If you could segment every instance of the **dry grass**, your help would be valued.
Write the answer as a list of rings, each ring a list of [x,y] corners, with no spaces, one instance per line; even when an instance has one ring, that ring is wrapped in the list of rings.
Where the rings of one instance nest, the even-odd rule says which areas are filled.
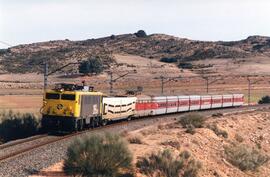
[[[244,139],[241,135],[237,133],[236,135],[235,133],[235,137],[234,137],[236,141],[240,142],[241,144],[244,140]]]
[[[153,128],[149,129],[145,129],[140,131],[141,134],[145,136],[155,134],[157,131],[157,129]]]
[[[236,145],[226,146],[225,148],[225,152],[226,158],[229,162],[243,171],[250,170],[254,171],[255,170],[259,167],[266,163],[269,159],[269,157],[258,150],[254,148],[249,147],[248,145],[240,144],[241,145]]]
[[[204,124],[205,120],[205,118],[201,115],[197,113],[190,113],[186,115],[181,118],[180,121],[179,121],[184,128],[188,128],[191,124],[194,128],[202,128]]]
[[[67,175],[74,176],[121,176],[122,171],[129,171],[132,167],[132,155],[128,148],[126,143],[120,136],[112,134],[108,134],[102,135],[95,135],[87,136],[81,139],[77,139],[68,147],[67,152],[67,157],[64,161],[64,171]]]
[[[179,122],[185,129],[186,127],[186,133],[188,133],[192,134],[192,135],[196,133],[196,128],[202,128],[204,124],[205,120],[205,118],[201,115],[197,113],[190,113],[186,115],[181,118]]]
[[[137,168],[139,168],[140,172],[148,176],[156,176],[177,177],[181,177],[179,176],[188,177],[196,177],[198,174],[198,172],[201,167],[201,163],[191,158],[190,153],[185,151],[180,154],[177,156],[173,155],[171,151],[167,150],[162,151],[157,154],[153,153],[150,156],[139,159],[136,164]]]
[[[180,149],[181,146],[179,142],[177,141],[172,140],[168,140],[168,141],[161,142],[160,144],[166,146],[170,146],[176,149]]]
[[[15,111],[13,112],[30,113],[39,114],[39,111],[42,105],[42,95],[38,96],[34,95],[7,95],[5,96],[0,96],[0,111],[11,110]]]
[[[218,124],[210,124],[212,125],[207,125],[207,129],[208,128],[214,132],[217,136],[221,136],[225,138],[228,138],[228,134],[225,130],[221,130],[217,125]]]
[[[129,143],[134,144],[143,144],[142,137],[140,136],[129,136],[131,137],[127,137],[129,138],[127,139]]]

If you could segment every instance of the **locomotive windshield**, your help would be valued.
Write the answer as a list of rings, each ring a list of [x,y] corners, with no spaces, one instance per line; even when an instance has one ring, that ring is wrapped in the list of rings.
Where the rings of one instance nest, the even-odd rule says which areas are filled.
[[[57,93],[46,93],[46,99],[60,99],[60,95]]]
[[[62,100],[75,100],[75,95],[73,94],[62,94],[61,97]]]

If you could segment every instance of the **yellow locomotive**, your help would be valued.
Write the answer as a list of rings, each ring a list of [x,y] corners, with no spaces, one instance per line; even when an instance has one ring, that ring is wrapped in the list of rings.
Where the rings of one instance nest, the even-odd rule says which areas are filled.
[[[49,130],[80,130],[86,125],[90,126],[94,126],[102,122],[102,115],[101,117],[102,109],[102,99],[103,95],[101,92],[97,92],[93,91],[93,88],[86,86],[80,86],[72,84],[57,84],[54,90],[46,90],[44,97],[43,106],[41,110],[42,116],[42,128]]]
[[[72,84],[58,84],[54,89],[45,91],[44,96],[43,107],[41,108],[42,118],[42,126],[45,130],[50,131],[54,130],[73,131],[81,130],[84,128],[94,127],[99,125],[103,125],[112,120],[124,119],[133,117],[135,114],[135,109],[136,97],[106,97],[103,93],[94,91],[92,87],[81,85],[83,86]]]

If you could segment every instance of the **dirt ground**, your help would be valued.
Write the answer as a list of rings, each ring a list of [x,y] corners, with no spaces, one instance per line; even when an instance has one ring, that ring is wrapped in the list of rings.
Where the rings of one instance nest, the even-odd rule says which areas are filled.
[[[211,130],[207,128],[202,128],[196,129],[196,133],[193,135],[185,132],[185,129],[181,127],[178,123],[172,122],[167,122],[169,123],[145,127],[145,128],[130,132],[125,136],[126,140],[130,137],[139,137],[143,143],[141,144],[129,144],[129,148],[134,156],[134,164],[138,158],[149,154],[153,152],[157,152],[164,149],[170,149],[175,152],[181,152],[185,150],[189,151],[195,159],[200,161],[202,163],[202,167],[199,172],[199,177],[234,177],[232,176],[244,177],[255,176],[266,177],[270,176],[270,161],[258,168],[255,172],[247,171],[243,172],[228,162],[225,157],[224,146],[234,143],[241,143],[251,147],[259,148],[260,151],[270,156],[270,145],[269,147],[270,139],[270,110],[262,110],[264,111],[259,111],[240,113],[218,117],[211,117],[206,121],[206,125],[216,123],[219,128],[226,131],[228,134],[228,138],[218,136]],[[44,170],[40,174],[40,176],[65,176],[62,170],[62,166],[63,162],[60,162]],[[168,142],[168,141],[180,143],[180,147],[174,147],[170,145],[164,145],[164,142]],[[137,171],[137,177],[141,177],[144,176]],[[239,142],[236,137],[241,137],[243,142]]]
[[[40,109],[42,105],[42,95],[7,95],[3,96],[0,96],[0,111],[5,111],[12,110],[16,112],[29,113],[33,113],[38,114]]]

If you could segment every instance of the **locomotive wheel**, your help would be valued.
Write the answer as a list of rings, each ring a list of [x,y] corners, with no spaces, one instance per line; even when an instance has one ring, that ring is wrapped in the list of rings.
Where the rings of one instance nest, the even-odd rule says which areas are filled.
[[[83,129],[83,123],[82,119],[80,120],[78,120],[77,123],[78,131],[82,131]]]
[[[102,127],[103,126],[104,126],[108,124],[108,120],[106,119],[105,119],[101,120]]]

